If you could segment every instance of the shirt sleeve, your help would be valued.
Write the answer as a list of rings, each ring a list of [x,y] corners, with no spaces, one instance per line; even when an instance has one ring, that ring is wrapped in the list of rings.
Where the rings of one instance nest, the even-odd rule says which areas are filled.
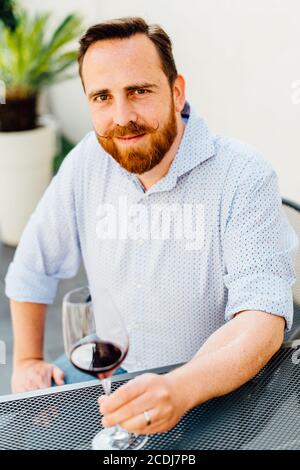
[[[80,150],[80,144],[77,145],[64,160],[57,175],[53,178],[27,224],[25,228],[15,254],[13,261],[10,265],[5,279],[7,296],[18,301],[24,301],[49,304],[54,302],[58,283],[60,279],[73,277],[79,269],[81,258],[79,239],[76,221],[75,193],[74,188],[76,181],[76,156]]]
[[[295,281],[294,258],[298,245],[298,239],[284,212],[276,174],[270,164],[262,159],[257,158],[248,162],[243,171],[233,197],[224,237],[224,252],[226,271],[224,278],[224,283],[228,290],[228,299],[225,314],[225,320],[231,320],[236,313],[245,310],[258,310],[284,317],[286,321],[286,328],[290,330],[293,320],[293,307],[292,286]]]

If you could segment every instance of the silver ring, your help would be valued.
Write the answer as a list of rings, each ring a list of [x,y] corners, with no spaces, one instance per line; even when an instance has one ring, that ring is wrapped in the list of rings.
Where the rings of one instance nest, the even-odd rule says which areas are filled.
[[[152,422],[148,411],[144,411],[143,414],[145,418],[146,422],[146,425],[149,426],[150,426]]]

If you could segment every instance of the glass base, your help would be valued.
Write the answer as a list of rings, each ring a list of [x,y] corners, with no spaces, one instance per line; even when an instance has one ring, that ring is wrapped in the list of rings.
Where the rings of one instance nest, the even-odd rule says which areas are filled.
[[[137,435],[120,429],[114,436],[113,433],[115,428],[105,428],[95,435],[92,441],[92,450],[136,450],[140,449],[144,446],[148,439],[148,435]]]

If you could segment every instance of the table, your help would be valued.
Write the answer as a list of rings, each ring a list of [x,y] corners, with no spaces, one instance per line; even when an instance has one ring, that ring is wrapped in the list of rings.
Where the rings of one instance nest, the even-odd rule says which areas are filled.
[[[184,416],[177,426],[167,433],[151,435],[145,449],[149,450],[238,449],[300,449],[300,352],[296,341],[284,346],[255,378],[237,390],[223,397],[212,400],[192,410]],[[101,426],[96,398],[104,391],[97,380],[74,385],[69,385],[19,394],[0,397],[0,449],[89,449],[92,438]],[[124,374],[113,377],[113,390],[137,374]],[[154,369],[150,372],[164,373],[175,366],[166,368]]]

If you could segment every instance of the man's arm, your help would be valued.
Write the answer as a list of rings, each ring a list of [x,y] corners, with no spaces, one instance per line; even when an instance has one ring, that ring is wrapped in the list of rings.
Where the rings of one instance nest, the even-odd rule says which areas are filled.
[[[246,311],[238,313],[235,318],[213,333],[190,362],[169,374],[170,381],[176,384],[182,381],[181,394],[185,400],[189,409],[208,400],[228,393],[239,387],[256,375],[278,350],[283,342],[285,322],[284,318],[259,311]]]
[[[13,367],[12,384],[12,391],[15,393],[41,388],[50,387],[52,378],[57,385],[63,384],[63,372],[57,367],[47,363],[43,359],[43,345],[46,305],[42,304],[26,302],[20,302],[12,300],[10,302],[14,339]]]
[[[226,394],[242,385],[254,376],[270,359],[281,346],[283,339],[285,320],[281,317],[260,311],[245,311],[239,313],[229,322],[212,334],[190,362],[164,375],[146,374],[139,376],[121,387],[109,397],[99,397],[100,410],[104,415],[104,425],[109,427],[119,422],[122,427],[130,431],[142,434],[164,432],[174,427],[185,412],[197,405],[201,404],[210,399]],[[143,411],[148,411],[152,422],[151,426],[146,426]]]
[[[10,303],[14,340],[13,364],[15,365],[20,362],[29,359],[43,359],[43,346],[44,328],[46,308],[47,306],[43,304],[24,302],[19,302],[11,299]]]
[[[81,260],[81,253],[76,215],[75,194],[79,197],[80,192],[76,184],[80,177],[79,160],[85,154],[84,138],[70,153],[64,160],[58,172],[51,182],[27,223],[5,279],[7,297],[11,299],[11,309],[14,333],[14,367],[12,381],[12,388],[15,393],[36,388],[47,387],[51,385],[51,377],[58,384],[63,383],[62,372],[42,360],[43,354],[43,342],[46,305],[54,301],[58,284],[60,279],[71,278],[77,273]]]

